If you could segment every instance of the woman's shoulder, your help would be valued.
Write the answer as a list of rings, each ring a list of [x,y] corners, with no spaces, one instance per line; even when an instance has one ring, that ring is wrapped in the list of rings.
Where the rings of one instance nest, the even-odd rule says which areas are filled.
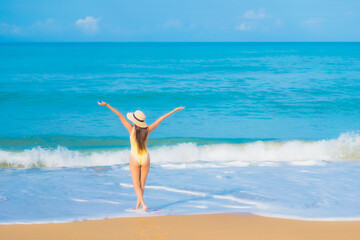
[[[130,133],[130,137],[131,137],[134,131],[135,127],[133,125]]]

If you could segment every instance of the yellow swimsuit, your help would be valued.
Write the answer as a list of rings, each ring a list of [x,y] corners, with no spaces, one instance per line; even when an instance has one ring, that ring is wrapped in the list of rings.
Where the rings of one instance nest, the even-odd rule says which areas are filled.
[[[147,149],[146,149],[139,153],[138,149],[138,145],[135,139],[134,138],[134,128],[133,128],[131,133],[130,136],[131,152],[132,156],[136,159],[140,166],[145,162],[148,156],[148,152]]]

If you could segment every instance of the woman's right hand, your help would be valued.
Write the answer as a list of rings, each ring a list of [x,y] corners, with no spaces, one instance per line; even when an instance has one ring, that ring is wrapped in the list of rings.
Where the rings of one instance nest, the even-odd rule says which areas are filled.
[[[173,110],[178,111],[182,110],[186,107],[183,106],[176,108]]]
[[[100,103],[98,100],[98,105],[103,106],[107,106],[109,104],[103,101]]]

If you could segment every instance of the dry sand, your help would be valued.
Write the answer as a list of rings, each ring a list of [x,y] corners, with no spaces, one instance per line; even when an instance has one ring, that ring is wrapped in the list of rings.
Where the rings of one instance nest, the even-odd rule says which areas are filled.
[[[294,240],[298,239],[305,240],[330,240],[334,239],[355,240],[360,240],[360,221],[338,222],[305,221],[263,217],[257,216],[222,214],[206,214],[202,215],[182,215],[147,217],[119,218],[114,219],[96,220],[68,223],[39,224],[23,225],[0,225],[0,240],[28,239],[45,240],[64,240],[68,239],[85,240],[99,239],[103,240],[110,239],[173,239],[177,240],[190,239],[202,239],[206,240],[217,239],[261,239]]]

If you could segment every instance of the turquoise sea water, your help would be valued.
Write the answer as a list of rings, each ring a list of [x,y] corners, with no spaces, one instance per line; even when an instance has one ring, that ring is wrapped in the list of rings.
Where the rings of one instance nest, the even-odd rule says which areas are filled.
[[[359,161],[360,157],[360,43],[26,43],[0,44],[0,223],[55,221],[68,221],[116,216],[136,216],[143,213],[132,210],[135,197],[127,164],[129,156],[129,144],[127,132],[117,117],[108,109],[97,105],[97,100],[106,101],[124,114],[139,109],[145,112],[148,124],[177,106],[186,106],[184,110],[166,119],[150,137],[149,148],[152,165],[145,197],[151,210],[147,215],[242,211],[266,215],[312,219],[360,219]]]

